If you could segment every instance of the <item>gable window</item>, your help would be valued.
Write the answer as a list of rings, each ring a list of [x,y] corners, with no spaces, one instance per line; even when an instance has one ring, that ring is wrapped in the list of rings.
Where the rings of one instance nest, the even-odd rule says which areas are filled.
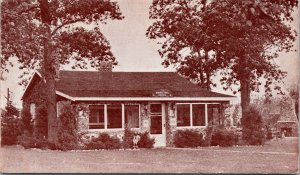
[[[107,128],[122,128],[122,106],[121,104],[118,104],[114,105],[107,105]]]
[[[34,103],[31,103],[30,106],[30,112],[32,119],[35,119],[36,117],[36,107]]]
[[[104,129],[104,105],[92,105],[90,106],[89,107],[90,111],[89,118],[89,129]]]
[[[124,105],[125,109],[125,124],[126,124],[128,128],[139,128],[139,105]]]

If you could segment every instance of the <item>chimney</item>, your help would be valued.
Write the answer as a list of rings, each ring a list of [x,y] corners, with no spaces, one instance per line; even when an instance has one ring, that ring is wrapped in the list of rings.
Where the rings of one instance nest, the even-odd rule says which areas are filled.
[[[102,61],[100,64],[100,70],[98,71],[103,72],[112,72],[113,65],[112,62],[106,61]]]

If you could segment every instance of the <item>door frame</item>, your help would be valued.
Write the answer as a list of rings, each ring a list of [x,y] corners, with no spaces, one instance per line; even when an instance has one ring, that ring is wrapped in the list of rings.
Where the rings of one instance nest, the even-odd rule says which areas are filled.
[[[150,104],[149,102],[150,120],[150,129],[149,134],[153,137],[155,138],[155,142],[154,147],[162,147],[166,146],[166,113],[165,106],[166,104],[162,102],[151,102]],[[153,104],[159,104],[161,105],[161,109],[162,125],[162,133],[160,134],[151,134],[151,122],[152,118],[151,111],[151,105]]]

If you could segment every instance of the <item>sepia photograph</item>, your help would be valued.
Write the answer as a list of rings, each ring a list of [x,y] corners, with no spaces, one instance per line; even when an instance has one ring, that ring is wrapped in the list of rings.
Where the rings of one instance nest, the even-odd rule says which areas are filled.
[[[1,0],[0,102],[1,126],[0,173],[154,173],[267,174],[299,174],[299,53],[299,13],[298,0]]]

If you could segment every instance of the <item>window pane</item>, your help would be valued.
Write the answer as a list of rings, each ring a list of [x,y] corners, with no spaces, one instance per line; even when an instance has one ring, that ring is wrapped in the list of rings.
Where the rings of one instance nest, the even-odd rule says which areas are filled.
[[[190,105],[188,104],[177,104],[177,126],[190,126]]]
[[[90,111],[89,120],[89,129],[103,129],[104,127],[104,105],[93,105],[89,106]]]
[[[160,115],[154,115],[152,116],[151,117],[151,121],[150,134],[162,134],[162,116]]]
[[[150,113],[162,113],[162,104],[150,104]]]
[[[209,125],[217,125],[219,124],[220,114],[220,105],[218,104],[208,104],[208,119]]]
[[[125,123],[128,127],[129,128],[139,128],[139,105],[125,105]]]
[[[192,105],[193,117],[193,126],[205,126],[205,104],[194,104]]]
[[[121,104],[117,104],[119,105],[108,105],[107,108],[107,128],[122,128],[122,108]]]

